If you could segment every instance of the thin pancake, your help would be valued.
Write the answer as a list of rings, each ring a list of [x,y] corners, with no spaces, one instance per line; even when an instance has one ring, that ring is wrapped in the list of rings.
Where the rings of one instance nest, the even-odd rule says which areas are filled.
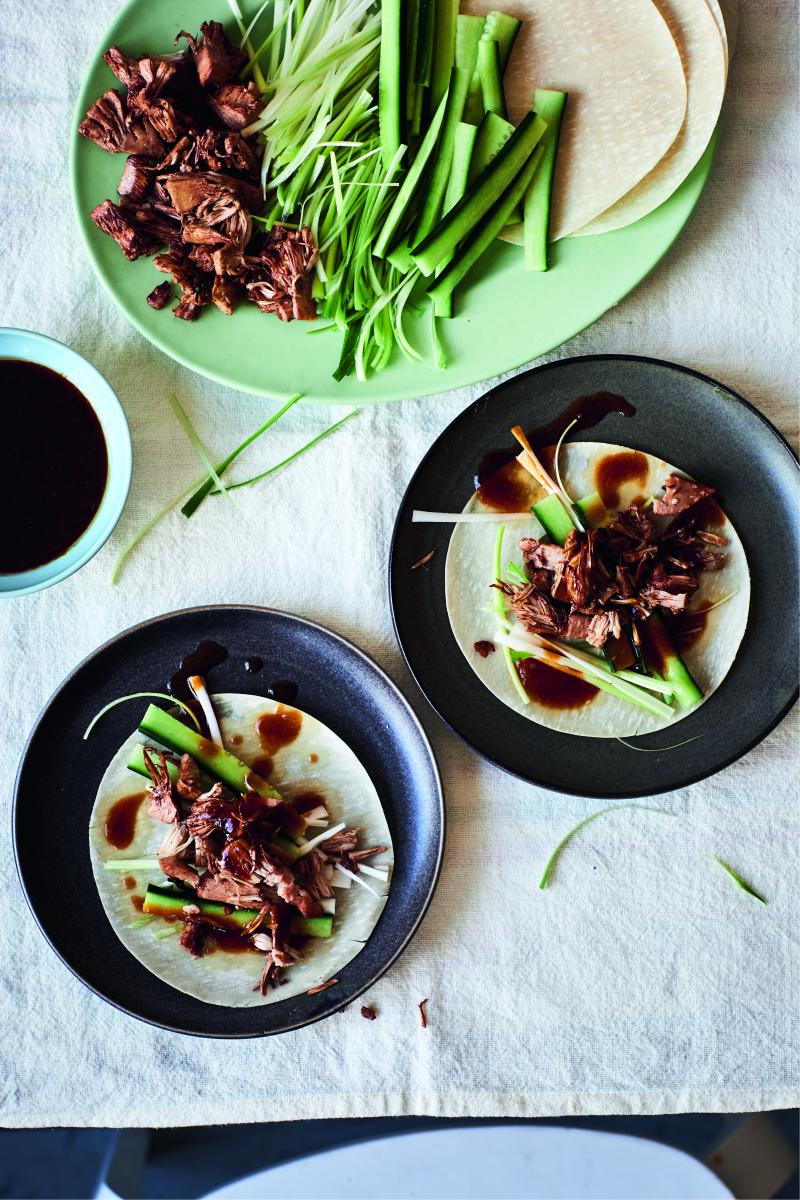
[[[155,939],[153,931],[168,928],[161,920],[132,929],[137,915],[130,898],[143,895],[148,882],[163,882],[159,871],[106,871],[102,864],[108,859],[148,857],[155,855],[168,826],[148,816],[146,801],[137,816],[134,840],[123,850],[111,848],[104,835],[105,818],[117,799],[146,788],[146,781],[126,768],[134,747],[146,741],[137,731],[124,743],[104,773],[92,813],[89,833],[92,868],[105,912],[121,942],[142,964],[172,987],[209,1003],[232,1007],[250,1007],[289,999],[332,978],[361,951],[383,910],[390,883],[369,877],[370,892],[354,883],[349,889],[335,888],[336,908],[333,937],[308,939],[301,962],[284,972],[287,983],[263,997],[252,988],[257,985],[265,956],[259,952],[232,953],[220,950],[196,960],[177,944],[177,936]],[[334,825],[342,821],[360,830],[359,845],[387,845],[390,850],[370,863],[392,869],[391,835],[374,785],[354,753],[332,730],[305,712],[297,738],[274,754],[270,782],[288,798],[311,792],[322,794]],[[228,693],[212,697],[225,743],[245,762],[252,763],[263,751],[254,724],[263,713],[276,711],[277,703],[254,696]],[[127,873],[135,880],[135,887],[127,891],[122,882]],[[235,733],[243,738],[234,748],[230,740]]]
[[[530,107],[536,87],[566,90],[569,95],[560,138],[550,228],[554,240],[577,231],[616,202],[657,164],[680,132],[686,109],[686,86],[678,51],[664,20],[651,0],[604,0],[600,4],[582,0],[515,0],[500,7],[523,21],[509,62],[504,82],[510,118],[515,124]],[[462,6],[466,12],[483,14],[497,7],[496,0],[469,0]]]
[[[667,200],[691,171],[705,150],[716,126],[724,95],[726,80],[726,63],[722,40],[714,17],[706,0],[655,0],[672,34],[679,51],[687,83],[687,112],[681,131],[662,159],[634,188],[606,211],[578,231],[579,236],[607,233],[626,226],[645,216]]]
[[[493,582],[493,552],[498,526],[490,523],[457,525],[451,538],[445,569],[446,603],[453,633],[463,654],[479,678],[499,700],[533,722],[566,733],[592,737],[626,737],[653,732],[680,721],[687,711],[677,711],[667,720],[599,691],[584,708],[560,710],[532,701],[525,705],[514,687],[499,649],[483,659],[475,649],[475,642],[492,641],[496,625],[491,609],[491,586]],[[682,654],[687,666],[708,699],[724,680],[734,660],[746,626],[749,605],[750,583],[744,547],[727,517],[717,531],[729,539],[724,569],[705,573],[689,607],[706,607],[727,596],[732,597],[707,615],[704,631]],[[563,446],[560,457],[562,479],[569,494],[575,497],[590,495],[596,488],[595,472],[604,457],[627,448],[602,443],[580,442]],[[646,476],[619,488],[619,508],[626,508],[637,496],[648,496],[659,490],[665,477],[676,468],[648,454]],[[516,547],[521,536],[543,536],[538,522],[532,515],[530,525],[517,520],[508,525],[504,543],[504,562],[519,558]],[[528,492],[526,504],[542,499],[545,494],[531,478],[523,473]],[[491,511],[473,495],[463,511]]]

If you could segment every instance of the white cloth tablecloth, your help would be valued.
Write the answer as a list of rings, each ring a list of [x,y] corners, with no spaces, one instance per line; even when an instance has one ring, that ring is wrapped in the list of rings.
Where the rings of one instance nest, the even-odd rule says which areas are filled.
[[[165,399],[178,392],[208,445],[220,453],[257,425],[271,405],[203,380],[164,357],[127,324],[94,277],[72,222],[66,168],[70,113],[85,65],[118,6],[115,0],[31,0],[4,8],[1,85],[2,323],[43,331],[74,345],[106,375],[124,402],[135,444],[132,494],[115,536],[90,565],[51,591],[0,604],[3,819],[0,829],[0,1124],[21,1126],[190,1124],[406,1113],[515,1116],[757,1109],[798,1104],[797,1020],[800,983],[796,726],[790,718],[748,756],[709,781],[657,801],[678,820],[629,811],[595,824],[566,854],[551,890],[536,892],[538,873],[555,840],[598,804],[529,787],[480,760],[437,721],[406,674],[392,633],[383,579],[393,518],[405,484],[433,438],[482,388],[365,411],[314,452],[260,489],[241,494],[236,516],[219,500],[189,524],[174,514],[139,548],[116,590],[107,586],[110,566],[124,539],[198,472]],[[356,1006],[311,1028],[275,1039],[222,1044],[165,1033],[127,1018],[88,992],[55,958],[36,929],[15,876],[8,813],[14,768],[32,720],[65,673],[100,642],[145,617],[206,602],[263,603],[317,619],[365,647],[406,690],[432,738],[446,787],[449,828],[445,866],[431,910],[410,948],[368,997],[380,1019],[363,1021]],[[745,394],[790,436],[797,407],[797,271],[792,239],[798,200],[794,4],[787,0],[745,3],[716,167],[691,223],[667,258],[634,294],[553,357],[604,351],[646,353],[707,371]],[[296,407],[253,453],[250,462],[274,463],[323,426],[324,411]],[[766,908],[746,896],[707,858],[710,850],[739,865],[770,899]],[[429,996],[429,1029],[421,1029],[416,1002]]]

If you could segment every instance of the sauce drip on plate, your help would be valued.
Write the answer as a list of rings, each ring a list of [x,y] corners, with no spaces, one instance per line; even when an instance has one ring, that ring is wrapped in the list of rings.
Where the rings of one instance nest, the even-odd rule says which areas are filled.
[[[208,672],[228,658],[228,650],[217,642],[209,639],[199,642],[193,651],[185,655],[178,669],[170,678],[167,684],[167,689],[170,694],[187,705],[197,718],[203,731],[207,735],[209,731],[203,710],[188,686],[188,678],[193,675],[201,675],[207,681]],[[178,719],[182,719],[179,712]]]
[[[140,807],[146,796],[145,792],[140,792],[121,798],[113,804],[108,813],[104,825],[104,833],[107,843],[117,849],[125,849],[130,845],[134,838],[137,815]]]
[[[571,434],[596,426],[611,413],[632,417],[637,409],[622,397],[609,392],[602,391],[575,399],[551,422],[527,432],[528,439],[548,471],[553,470],[553,450],[563,432],[575,421]],[[481,501],[489,507],[502,512],[519,512],[528,508],[531,483],[528,475],[515,462],[520,446],[488,450],[481,459],[474,477],[474,485]]]
[[[50,562],[64,554],[85,532],[99,509],[106,488],[108,472],[108,453],[100,421],[86,397],[62,375],[41,365],[14,359],[0,359],[0,392],[3,396],[4,478],[3,536],[0,540],[0,575],[23,572]]]

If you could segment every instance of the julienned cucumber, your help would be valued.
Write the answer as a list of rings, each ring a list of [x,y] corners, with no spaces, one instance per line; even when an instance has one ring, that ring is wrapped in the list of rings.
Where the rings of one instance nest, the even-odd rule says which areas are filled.
[[[452,162],[456,131],[461,120],[471,73],[456,66],[451,71],[449,85],[447,89],[447,102],[440,134],[427,185],[421,212],[411,241],[416,242],[421,240],[433,229],[441,214]]]
[[[258,916],[258,910],[246,909],[235,909],[223,904],[204,900],[166,888],[150,885],[145,894],[142,910],[145,914],[173,919],[186,920],[189,915],[183,911],[188,904],[200,910],[192,916],[201,918],[203,922],[221,928],[241,930]],[[326,915],[312,918],[293,917],[290,922],[290,933],[313,937],[330,937],[332,933],[333,916]],[[264,925],[270,926],[267,920]]]
[[[455,62],[456,32],[459,4],[459,0],[439,0],[435,7],[433,17],[434,22],[430,89],[429,101],[431,110],[435,111],[447,89],[451,70]]]
[[[377,240],[372,253],[379,258],[385,257],[387,252],[391,247],[399,230],[427,163],[435,148],[447,105],[447,93],[445,93],[430,123],[412,164],[409,168],[398,191],[394,202],[385,219],[381,233]]]
[[[534,148],[528,160],[506,191],[458,249],[442,273],[428,291],[435,305],[442,303],[443,299],[451,293],[478,260],[492,244],[509,221],[511,215],[520,201],[538,166],[540,155],[539,148]]]
[[[379,69],[379,94],[378,99],[380,136],[385,167],[389,166],[401,143],[403,109],[401,64],[402,60],[402,22],[403,0],[381,0],[381,31]]]
[[[490,40],[498,44],[500,71],[504,73],[517,35],[521,26],[520,20],[503,12],[495,10],[487,14],[484,25],[483,40]]]
[[[464,241],[493,207],[501,201],[530,159],[546,128],[545,122],[531,110],[523,119],[508,141],[481,175],[476,179],[460,202],[441,220],[437,226],[412,252],[412,258],[422,273],[429,276],[452,256],[460,242]]]
[[[551,539],[559,544],[563,544],[574,526],[565,506],[559,496],[550,494],[543,500],[533,505],[533,511]],[[599,494],[595,492],[574,503],[574,507],[587,525],[595,528],[606,524],[608,513]]]
[[[524,203],[524,263],[527,270],[545,271],[548,267],[548,239],[552,191],[558,145],[562,118],[568,94],[563,92],[537,89],[534,98],[534,108],[547,123],[547,130],[542,139],[543,155],[541,167],[527,192]]]
[[[256,774],[243,762],[226,750],[188,728],[157,706],[149,705],[139,725],[141,732],[179,754],[189,754],[212,778],[217,779],[237,793],[254,792],[267,798],[281,799],[280,794]]]

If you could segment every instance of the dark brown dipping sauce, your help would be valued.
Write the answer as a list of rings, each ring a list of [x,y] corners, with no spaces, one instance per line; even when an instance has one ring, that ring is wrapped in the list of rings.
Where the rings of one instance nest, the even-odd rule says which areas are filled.
[[[274,713],[265,713],[256,721],[256,730],[263,748],[270,756],[275,754],[280,749],[294,741],[298,737],[302,723],[302,713],[293,708],[287,707],[280,702]]]
[[[709,496],[702,500],[690,510],[692,516],[696,518],[698,529],[712,529],[721,527],[725,521],[725,516],[713,496]]]
[[[317,763],[319,760],[319,755],[315,753],[311,753],[309,756],[309,762],[313,764]]]
[[[597,463],[595,470],[595,488],[607,508],[613,511],[618,509],[620,504],[620,490],[625,483],[636,483],[643,486],[648,478],[649,466],[646,456],[638,451],[625,450],[606,455]]]
[[[126,849],[134,839],[137,814],[140,806],[145,798],[146,794],[142,792],[127,796],[115,802],[109,811],[104,826],[104,834],[107,842],[116,849]]]
[[[65,553],[87,529],[99,509],[106,488],[108,471],[108,453],[100,422],[85,396],[67,378],[41,365],[14,359],[0,359],[0,393],[3,397],[3,535],[0,541],[0,575],[26,571],[50,562]]]
[[[143,913],[144,896],[140,895],[135,895],[130,897],[131,903],[136,912]]]
[[[167,689],[170,694],[187,705],[196,716],[203,731],[208,734],[208,728],[203,711],[188,686],[188,678],[193,675],[207,676],[208,672],[228,658],[228,650],[212,639],[199,642],[196,648],[184,657],[177,671],[172,675],[167,684]],[[181,719],[180,712],[177,719]]]
[[[251,765],[252,772],[264,780],[268,779],[273,769],[274,765],[273,759],[268,755],[263,755],[255,758]]]
[[[298,684],[291,680],[276,680],[271,683],[267,689],[267,697],[283,704],[292,705],[296,700],[298,693]]]
[[[136,885],[136,879],[132,876],[125,876],[123,880],[123,884],[124,888],[128,891],[132,890]]]
[[[243,741],[242,735],[238,734],[234,734],[229,739],[231,744],[235,746],[241,745]]]
[[[577,423],[572,427],[571,434],[596,426],[608,415],[615,413],[629,417],[635,416],[636,408],[622,397],[609,392],[599,392],[594,394],[578,398],[569,405],[552,422],[527,432],[528,439],[540,458],[546,470],[552,473],[554,448],[562,434],[573,421]],[[516,446],[504,449],[490,450],[482,457],[474,478],[474,486],[482,502],[497,511],[523,511],[531,505],[528,496],[531,483],[525,484],[527,476],[514,461],[521,448]]]
[[[253,655],[244,660],[244,668],[247,673],[257,673],[261,671],[264,665],[263,660],[261,657]]]
[[[494,643],[488,640],[479,640],[474,643],[474,649],[482,658],[486,658],[495,651],[495,647]]]
[[[525,659],[517,662],[516,667],[523,686],[532,699],[551,709],[568,710],[580,708],[591,702],[598,693],[598,689],[577,676],[572,676],[534,659]]]

